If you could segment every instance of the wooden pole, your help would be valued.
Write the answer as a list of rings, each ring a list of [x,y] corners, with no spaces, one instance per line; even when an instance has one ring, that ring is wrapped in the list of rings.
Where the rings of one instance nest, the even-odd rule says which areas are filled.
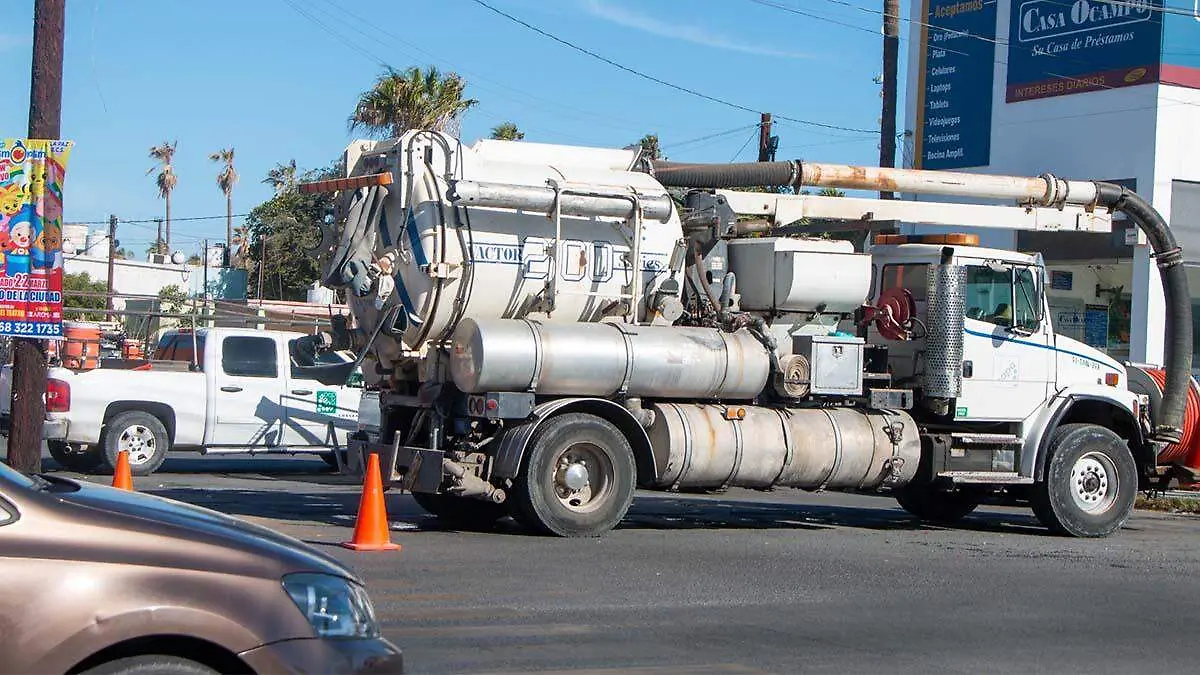
[[[59,139],[61,135],[61,117],[65,0],[34,0],[34,29],[28,136],[33,139]],[[45,346],[42,340],[17,337],[14,342],[13,384],[12,388],[11,427],[7,450],[9,464],[18,471],[33,473],[41,471],[42,432],[45,414],[46,367]]]

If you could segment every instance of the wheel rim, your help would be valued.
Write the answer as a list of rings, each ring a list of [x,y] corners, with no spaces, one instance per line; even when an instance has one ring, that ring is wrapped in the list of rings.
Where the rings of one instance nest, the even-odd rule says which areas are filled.
[[[1070,492],[1075,505],[1082,511],[1093,514],[1103,513],[1113,506],[1116,501],[1118,493],[1118,481],[1116,467],[1109,457],[1099,452],[1088,452],[1078,458],[1072,467],[1070,481]]]
[[[564,448],[555,459],[552,480],[555,495],[564,508],[576,513],[588,513],[601,507],[613,491],[616,479],[614,464],[606,452],[598,446],[590,443],[577,443]]]
[[[150,429],[141,425],[132,425],[123,430],[118,440],[118,451],[127,451],[129,463],[133,465],[139,465],[147,463],[154,456],[156,448],[156,439]]]

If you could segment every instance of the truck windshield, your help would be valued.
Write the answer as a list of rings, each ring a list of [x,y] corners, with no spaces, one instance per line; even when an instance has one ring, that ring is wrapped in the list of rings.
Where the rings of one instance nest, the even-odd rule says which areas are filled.
[[[967,268],[967,281],[965,305],[966,317],[1005,327],[1015,327],[1027,330],[1036,330],[1040,320],[1038,288],[1032,270],[1027,267],[972,265]]]

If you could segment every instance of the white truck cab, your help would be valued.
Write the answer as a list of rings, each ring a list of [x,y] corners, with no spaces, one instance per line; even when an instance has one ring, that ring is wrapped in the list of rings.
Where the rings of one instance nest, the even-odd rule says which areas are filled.
[[[1153,450],[1146,440],[1150,430],[1146,396],[1130,391],[1126,367],[1097,349],[1055,332],[1045,293],[1046,275],[1041,255],[950,243],[925,243],[941,237],[890,237],[894,242],[872,247],[874,278],[872,297],[876,300],[892,289],[905,289],[912,295],[918,316],[926,316],[929,272],[943,261],[963,267],[961,373],[961,390],[944,419],[948,433],[944,466],[934,468],[933,475],[960,485],[1005,483],[1018,485],[1039,482],[1046,471],[1045,460],[1052,431],[1069,424],[1093,423],[1118,432],[1127,439],[1138,463],[1153,466]],[[897,384],[918,383],[920,371],[928,365],[917,355],[926,349],[920,334],[908,341],[887,341],[871,326],[871,339],[885,341],[889,348],[889,366]],[[1079,499],[1103,501],[1107,495],[1095,489]],[[972,460],[971,450],[987,450],[978,454],[991,462]],[[1109,481],[1102,471],[1098,476],[1106,488]],[[971,237],[954,240],[972,242]]]

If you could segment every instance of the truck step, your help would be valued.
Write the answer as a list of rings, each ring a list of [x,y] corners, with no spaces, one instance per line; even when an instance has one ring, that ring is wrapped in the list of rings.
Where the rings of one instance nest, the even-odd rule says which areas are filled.
[[[1025,439],[1013,434],[977,433],[955,432],[951,434],[955,442],[967,445],[1022,445]]]
[[[939,478],[948,478],[955,483],[970,484],[1033,484],[1033,478],[1025,477],[1015,472],[962,471],[944,471],[937,474]]]

